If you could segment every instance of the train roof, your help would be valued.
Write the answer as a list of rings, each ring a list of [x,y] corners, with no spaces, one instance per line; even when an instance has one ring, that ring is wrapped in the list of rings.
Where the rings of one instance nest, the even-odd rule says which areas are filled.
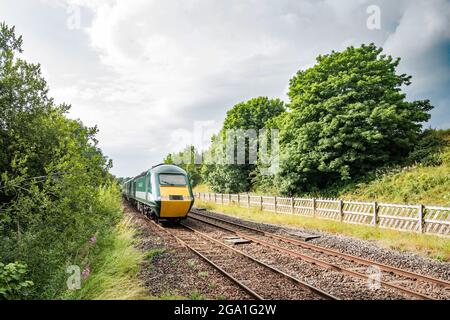
[[[187,174],[186,171],[179,167],[175,165],[171,164],[159,164],[154,166],[148,171],[151,171],[153,173],[176,173]]]
[[[125,182],[126,183],[130,182],[140,177],[145,176],[149,171],[153,174],[162,173],[175,173],[187,175],[186,171],[178,166],[177,165],[169,164],[158,164],[149,169],[149,170],[145,171],[134,177]]]

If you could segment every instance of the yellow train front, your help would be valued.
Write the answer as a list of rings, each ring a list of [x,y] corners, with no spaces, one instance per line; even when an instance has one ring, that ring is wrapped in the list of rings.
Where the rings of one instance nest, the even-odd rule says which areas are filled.
[[[189,212],[194,202],[194,198],[188,175],[185,170],[175,165],[165,164],[160,164],[127,181],[123,186],[123,190],[124,196],[138,208],[141,212],[159,220],[161,219],[168,220],[179,220],[185,218]]]

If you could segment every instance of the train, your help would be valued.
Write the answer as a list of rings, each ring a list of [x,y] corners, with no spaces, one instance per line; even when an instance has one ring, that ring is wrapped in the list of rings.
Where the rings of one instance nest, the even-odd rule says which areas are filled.
[[[151,218],[158,220],[175,221],[179,221],[186,218],[194,203],[194,196],[187,172],[178,166],[170,164],[158,164],[143,172],[137,176],[126,181],[122,186],[122,192],[124,197],[131,203],[136,206],[139,211]]]

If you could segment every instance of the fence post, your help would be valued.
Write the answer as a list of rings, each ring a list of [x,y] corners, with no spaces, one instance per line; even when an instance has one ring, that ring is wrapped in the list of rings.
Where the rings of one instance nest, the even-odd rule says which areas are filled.
[[[377,224],[378,226],[378,205],[376,201],[374,202],[373,203],[373,208],[374,216],[372,224],[376,226]]]
[[[238,193],[237,195],[238,207],[240,207],[240,194]]]
[[[294,199],[295,198],[291,197],[291,214],[294,214],[294,208],[295,204]]]
[[[228,205],[231,205],[231,194],[228,194]]]
[[[343,222],[344,220],[343,206],[343,202],[340,198],[338,205],[339,209],[340,222]]]
[[[221,193],[221,204],[223,205],[224,204],[224,200],[223,193]]]
[[[217,195],[218,194],[214,193],[214,203],[217,203]]]
[[[274,196],[274,208],[276,214],[277,212],[277,198],[278,197]]]
[[[247,205],[249,209],[250,207],[250,196],[247,192]]]
[[[260,196],[260,210],[263,211],[263,198],[264,197]]]
[[[313,215],[315,218],[316,214],[316,199],[314,198],[312,198],[312,205]]]
[[[424,207],[421,203],[421,205],[418,205],[418,211],[419,227],[419,231],[420,233],[424,233],[425,231],[425,222]]]

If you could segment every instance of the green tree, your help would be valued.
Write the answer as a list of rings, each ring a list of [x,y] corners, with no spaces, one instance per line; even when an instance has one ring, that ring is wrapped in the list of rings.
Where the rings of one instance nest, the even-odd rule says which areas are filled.
[[[305,70],[300,70],[290,81],[289,94],[292,111],[279,117],[276,122],[280,128],[281,164],[277,180],[281,193],[290,194],[325,187],[337,181],[348,180],[360,176],[377,167],[401,161],[407,156],[421,131],[422,123],[430,118],[429,112],[432,108],[428,100],[407,102],[401,87],[410,84],[411,76],[395,72],[400,60],[381,54],[383,50],[370,43],[357,48],[350,47],[343,51],[319,56],[316,65]]]
[[[266,128],[269,121],[275,117],[285,112],[285,107],[283,102],[278,99],[269,99],[266,97],[257,97],[241,103],[237,104],[231,109],[227,113],[222,130],[217,136],[212,139],[211,153],[221,160],[217,163],[205,166],[202,171],[202,177],[211,187],[214,191],[232,193],[248,191],[251,187],[252,183],[252,179],[256,165],[250,163],[249,154],[251,147],[249,140],[242,136],[245,134],[244,130],[253,129],[258,133],[260,129]],[[226,135],[230,131],[235,133],[235,141],[240,138],[245,139],[245,164],[237,164],[236,160],[234,164],[227,163],[224,158]],[[256,154],[258,151],[258,145],[256,145]],[[235,160],[237,151],[235,146]]]
[[[227,111],[226,117],[224,121],[223,128],[224,130],[231,129],[253,129],[257,130],[265,128],[267,121],[277,116],[285,111],[284,103],[279,99],[269,99],[266,97],[257,97],[244,102],[238,103],[234,107]]]
[[[185,147],[187,148],[179,152],[169,154],[164,158],[163,163],[168,164],[175,164],[179,166],[184,169],[187,173],[192,187],[194,187],[200,183],[201,183],[201,174],[200,176],[201,165],[197,160],[200,156],[199,154],[193,145]]]

